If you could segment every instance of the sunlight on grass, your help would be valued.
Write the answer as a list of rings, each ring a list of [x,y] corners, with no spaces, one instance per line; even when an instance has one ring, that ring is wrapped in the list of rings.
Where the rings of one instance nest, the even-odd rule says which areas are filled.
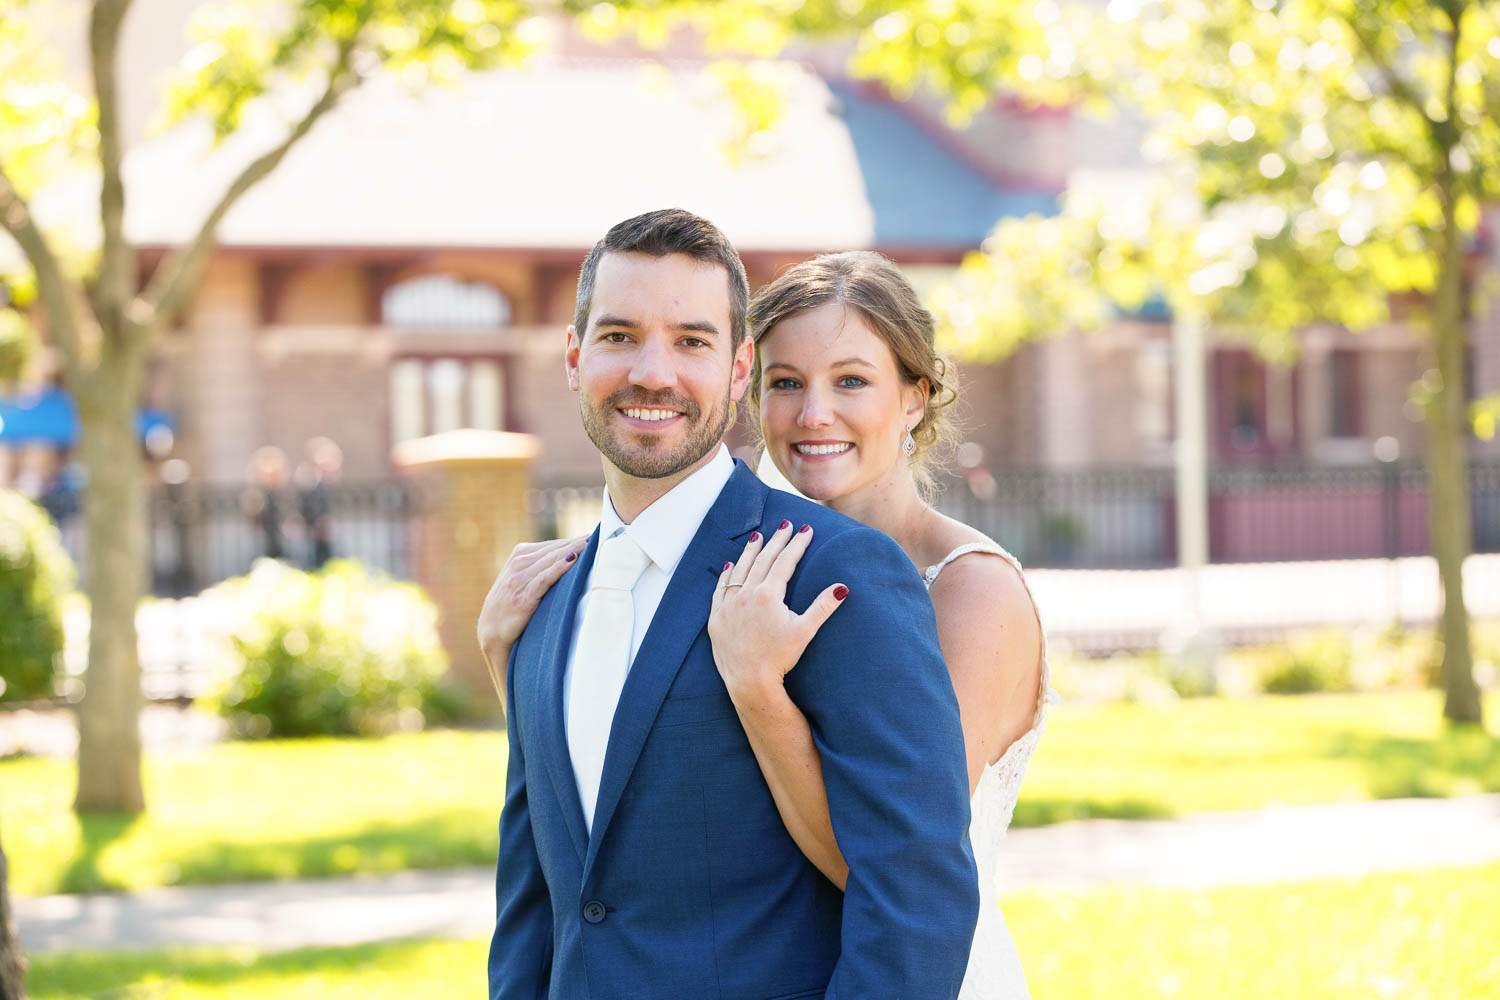
[[[1247,1000],[1275,997],[1317,998],[1321,1000],[1476,1000],[1500,997],[1500,953],[1493,944],[1495,901],[1500,894],[1500,863],[1481,867],[1379,875],[1357,880],[1322,880],[1298,884],[1219,888],[1203,891],[1122,888],[1078,892],[1026,893],[1007,899],[1003,906],[1037,1000],[1142,1000],[1169,997]]]
[[[1020,826],[1095,816],[1167,816],[1198,812],[1397,797],[1446,796],[1500,790],[1500,742],[1490,732],[1446,729],[1437,692],[1419,692],[1337,695],[1265,696],[1248,700],[1202,699],[1161,706],[1118,703],[1058,706],[1029,769],[1014,822]],[[1500,693],[1491,693],[1485,704],[1492,730],[1500,713]]]
[[[249,879],[269,879],[494,862],[505,753],[502,737],[494,733],[439,731],[373,740],[337,739],[226,744],[188,753],[163,754],[149,758],[145,775],[150,813],[132,821],[110,816],[89,816],[81,825],[69,809],[74,782],[70,763],[33,759],[0,764],[0,825],[12,863],[12,889],[19,894]]]
[[[1211,1000],[1263,1000],[1272,996],[1323,1000],[1479,1000],[1500,997],[1500,954],[1493,946],[1494,900],[1500,896],[1500,864],[1472,868],[1389,874],[1358,880],[1323,880],[1291,885],[1232,887],[1201,891],[1118,888],[1091,891],[1028,893],[1007,899],[1004,908],[1037,1000],[1156,1000],[1175,997]],[[53,955],[37,957],[29,983],[35,1000],[76,1000],[104,995],[132,1000],[266,1000],[288,998],[407,1000],[414,997],[478,1000],[484,996],[485,940],[461,942],[416,941],[341,949],[316,949],[260,956],[248,951],[190,950],[132,955]]]
[[[67,761],[31,759],[0,762],[0,830],[11,859],[13,892],[28,894],[489,864],[494,860],[505,763],[504,737],[494,732],[436,731],[377,739],[326,739],[229,744],[150,757],[145,768],[150,813],[137,819],[92,815],[81,824],[70,811],[74,777]],[[1434,692],[1190,700],[1164,707],[1129,704],[1064,704],[1056,707],[1024,787],[1015,818],[1018,827],[1088,817],[1145,818],[1273,805],[1500,791],[1500,742],[1485,732],[1445,730]],[[1500,694],[1487,701],[1489,719],[1500,718]]]

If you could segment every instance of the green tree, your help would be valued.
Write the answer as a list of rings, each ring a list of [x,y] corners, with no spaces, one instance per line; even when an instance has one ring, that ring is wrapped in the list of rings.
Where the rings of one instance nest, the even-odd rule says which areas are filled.
[[[350,92],[377,71],[436,77],[499,64],[523,56],[532,4],[508,0],[305,0],[278,7],[244,1],[207,7],[195,22],[196,44],[181,65],[168,99],[174,119],[207,117],[221,139],[235,133],[249,104],[269,93],[312,84],[317,91],[288,127],[281,142],[255,159],[227,186],[193,238],[169,254],[142,283],[137,254],[123,229],[128,192],[122,180],[123,140],[119,118],[117,54],[131,0],[95,0],[87,23],[91,93],[74,92],[32,29],[25,0],[0,0],[0,225],[18,245],[26,265],[6,281],[24,297],[34,294],[40,322],[60,356],[63,374],[81,415],[81,458],[89,481],[85,515],[89,561],[87,587],[92,612],[86,690],[80,709],[77,808],[138,811],[143,808],[138,727],[141,693],[134,614],[146,584],[146,489],[134,429],[146,359],[154,341],[191,299],[210,254],[217,225],[245,192],[273,171],[295,145]],[[32,210],[32,199],[48,179],[83,169],[98,180],[98,246],[70,244],[66,233],[45,229]]]
[[[24,982],[26,964],[12,918],[10,898],[8,888],[8,867],[4,850],[0,847],[0,1000],[23,1000],[26,996]]]
[[[942,80],[959,106],[975,106],[1012,72],[1023,50],[1038,43],[1044,29],[1016,3],[950,2],[936,25],[906,23],[905,3],[819,0],[798,4],[752,0],[623,0],[617,3],[562,0],[224,0],[204,6],[194,23],[195,45],[183,60],[168,96],[169,120],[208,118],[220,140],[233,136],[252,102],[313,84],[317,89],[276,146],[254,160],[227,186],[194,235],[140,280],[138,255],[123,229],[126,208],[116,55],[132,0],[93,0],[88,23],[90,90],[73,90],[27,20],[28,0],[0,0],[0,227],[20,248],[23,266],[1,275],[14,303],[31,303],[44,333],[60,355],[64,377],[82,419],[81,456],[89,484],[85,513],[92,620],[85,695],[80,710],[78,809],[142,810],[138,725],[141,697],[134,609],[146,588],[146,489],[139,463],[119,459],[136,454],[134,415],[151,346],[192,298],[212,248],[217,225],[244,194],[269,174],[341,99],[374,74],[391,71],[405,79],[438,80],[520,59],[527,53],[533,17],[562,17],[600,33],[630,27],[646,39],[660,39],[685,20],[704,31],[710,44],[770,55],[793,39],[854,32],[863,39],[854,63],[878,68],[897,87],[915,83],[932,41],[956,47],[954,70]],[[43,225],[31,205],[46,182],[82,169],[98,180],[97,241]],[[730,72],[724,86],[752,103],[758,90]],[[983,34],[967,28],[973,9],[984,9]],[[18,323],[0,322],[0,337],[14,342]]]
[[[1112,0],[1105,6],[1036,5],[1050,25],[1035,48],[1016,59],[1019,87],[1034,94],[1074,93],[1089,101],[1109,99],[1144,112],[1153,126],[1144,148],[1160,170],[1154,191],[1078,192],[1059,218],[1004,222],[937,302],[956,344],[978,354],[1003,353],[1026,338],[1099,323],[1116,304],[1133,305],[1159,293],[1177,313],[1251,339],[1270,357],[1291,357],[1297,329],[1321,320],[1361,330],[1392,318],[1392,303],[1402,303],[1399,319],[1427,332],[1428,368],[1411,390],[1426,425],[1430,532],[1444,597],[1441,628],[1446,717],[1457,722],[1482,722],[1461,571],[1472,544],[1466,441],[1471,429],[1492,436],[1497,402],[1466,400],[1466,302],[1479,293],[1465,265],[1483,205],[1500,197],[1500,4],[1490,0],[1255,0],[1245,3],[1207,3],[1200,0]],[[910,47],[865,68],[902,84],[916,77],[963,94],[992,80],[950,76],[959,48],[942,31],[928,31],[931,47]],[[907,4],[902,31],[915,38],[948,3]]]

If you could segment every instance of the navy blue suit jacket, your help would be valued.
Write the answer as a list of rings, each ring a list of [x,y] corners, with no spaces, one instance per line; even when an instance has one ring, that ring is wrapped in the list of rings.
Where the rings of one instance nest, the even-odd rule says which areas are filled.
[[[497,871],[497,918],[489,955],[490,1000],[930,1000],[955,997],[964,974],[978,907],[977,877],[968,838],[969,795],[957,701],[938,648],[933,611],[915,567],[890,537],[815,504],[767,487],[741,462],[682,557],[628,674],[609,737],[592,834],[586,830],[563,728],[563,676],[577,606],[598,544],[597,530],[571,571],[548,593],[510,657],[507,673],[509,759]],[[808,717],[820,757],[834,831],[850,872],[842,894],[802,854],[786,831],[716,668],[706,627],[714,586],[724,562],[737,560],[752,529],[768,535],[784,519],[813,525],[816,534],[788,588],[788,605],[801,612],[834,581],[853,590],[786,679],[790,695]]]

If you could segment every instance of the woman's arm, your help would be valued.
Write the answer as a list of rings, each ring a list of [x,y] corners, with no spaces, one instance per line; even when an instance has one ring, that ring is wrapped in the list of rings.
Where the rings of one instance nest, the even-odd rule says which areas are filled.
[[[547,590],[574,564],[585,538],[570,538],[537,543],[518,544],[497,576],[487,595],[476,624],[477,638],[492,680],[504,710],[505,668],[511,647],[521,635]]]
[[[842,890],[849,872],[833,832],[820,761],[807,720],[785,691],[784,680],[824,621],[835,611],[849,590],[840,584],[826,589],[803,616],[794,614],[785,604],[786,583],[813,536],[808,526],[794,533],[790,522],[785,522],[765,543],[756,532],[737,564],[726,564],[715,593],[709,628],[715,660],[781,817],[798,847],[819,870]]]
[[[731,566],[722,575],[710,623],[715,658],[782,819],[799,848],[828,879],[844,889],[849,869],[834,835],[820,761],[806,717],[786,693],[783,680],[816,632],[784,606],[785,581],[810,542],[810,532],[793,533],[786,525],[765,544],[753,539],[738,565],[752,567],[743,573]],[[954,685],[963,725],[970,795],[986,767],[1032,725],[1040,681],[1040,626],[1031,596],[1014,568],[1000,559],[965,558],[950,566],[932,592],[941,649]],[[768,580],[780,589],[761,596],[756,585]],[[991,622],[991,628],[974,628],[974,622]],[[823,597],[807,613],[813,615]]]
[[[797,846],[814,865],[842,891],[846,886],[849,868],[838,846],[832,826],[821,764],[807,720],[779,682],[758,695],[730,692],[740,719],[782,819]]]
[[[930,591],[938,627],[939,643],[960,707],[971,795],[986,767],[998,759],[1011,744],[1033,726],[1038,703],[1041,667],[1041,627],[1032,598],[1018,571],[1001,557],[980,551],[953,561],[939,576]]]

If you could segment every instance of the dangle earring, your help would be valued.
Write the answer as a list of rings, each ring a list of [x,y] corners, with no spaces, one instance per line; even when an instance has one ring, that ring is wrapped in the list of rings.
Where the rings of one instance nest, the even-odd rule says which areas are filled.
[[[909,458],[913,455],[916,449],[916,444],[910,429],[907,430],[903,443],[903,452]]]

